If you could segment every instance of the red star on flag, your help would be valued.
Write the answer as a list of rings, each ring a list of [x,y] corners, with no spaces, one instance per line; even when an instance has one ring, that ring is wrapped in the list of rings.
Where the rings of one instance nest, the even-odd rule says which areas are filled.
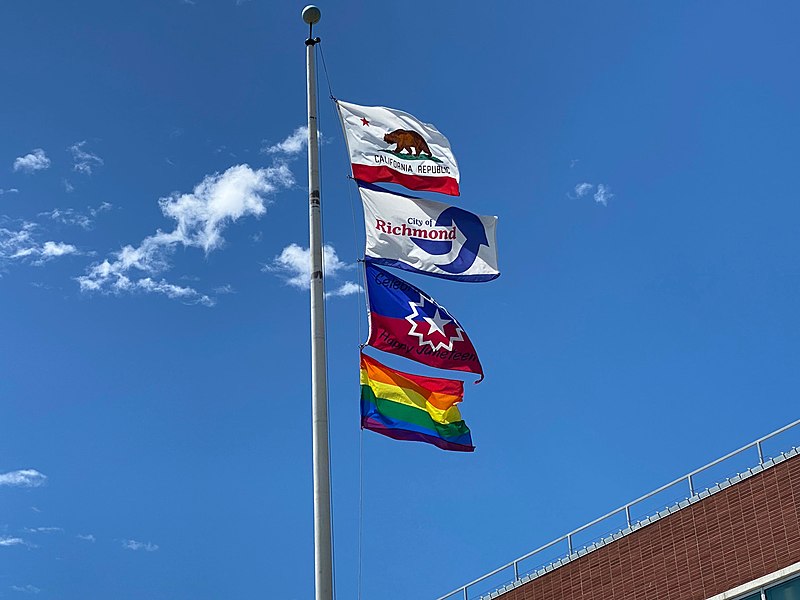
[[[361,119],[362,121],[362,125],[367,126],[371,125],[370,124],[370,123],[366,118],[362,117]]]

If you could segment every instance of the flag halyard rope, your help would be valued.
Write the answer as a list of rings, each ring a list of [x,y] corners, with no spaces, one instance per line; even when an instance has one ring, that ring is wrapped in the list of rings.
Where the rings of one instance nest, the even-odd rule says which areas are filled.
[[[357,536],[358,555],[357,562],[357,599],[362,600],[363,576],[363,518],[364,496],[364,468],[363,429],[359,428],[359,494]],[[366,302],[366,282],[363,270],[358,264],[357,273],[357,282],[360,289],[356,296],[358,300],[356,304],[357,315],[359,352],[364,347],[363,336],[361,301]],[[347,184],[348,198],[351,209],[354,251],[357,257],[359,253],[358,246],[358,236],[355,204],[352,191],[352,186]],[[317,43],[315,47],[319,52],[331,101],[336,106],[337,116],[339,112],[337,100],[332,90],[332,86],[321,42]],[[334,584],[334,599],[336,595],[336,568],[333,572]],[[321,177],[323,169],[322,153],[320,150],[320,167]],[[323,272],[324,274],[325,254],[323,250]],[[335,543],[333,543],[334,562],[335,566]],[[332,474],[331,472],[331,487],[334,488]],[[321,129],[319,116],[318,114],[318,127]],[[335,536],[332,522],[332,538]],[[333,516],[333,505],[330,510]],[[351,173],[348,178],[353,180]],[[329,446],[330,444],[330,431],[329,433]]]

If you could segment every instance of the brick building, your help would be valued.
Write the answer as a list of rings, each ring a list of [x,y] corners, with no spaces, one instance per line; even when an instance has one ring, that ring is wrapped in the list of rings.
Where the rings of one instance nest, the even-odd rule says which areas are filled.
[[[800,458],[797,448],[777,453],[774,458],[764,459],[762,443],[776,434],[772,434],[708,466],[710,467],[749,449],[758,449],[758,465],[695,494],[694,483],[702,468],[539,549],[440,599],[496,598],[508,600],[800,600]],[[631,508],[636,503],[684,481],[691,492],[685,499],[637,522],[631,519]],[[626,526],[575,551],[575,537],[587,528],[614,516],[626,519]],[[535,560],[536,554],[566,540],[568,548],[562,557],[526,570],[524,561]],[[511,568],[514,580],[486,593],[483,586]],[[800,429],[799,421],[775,433]]]

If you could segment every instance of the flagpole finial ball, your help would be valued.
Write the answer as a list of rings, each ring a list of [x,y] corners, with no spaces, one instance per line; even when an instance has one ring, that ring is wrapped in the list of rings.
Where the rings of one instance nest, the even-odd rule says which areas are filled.
[[[302,13],[302,17],[305,22],[310,25],[313,25],[320,21],[321,13],[319,8],[313,5],[308,5],[303,9]]]

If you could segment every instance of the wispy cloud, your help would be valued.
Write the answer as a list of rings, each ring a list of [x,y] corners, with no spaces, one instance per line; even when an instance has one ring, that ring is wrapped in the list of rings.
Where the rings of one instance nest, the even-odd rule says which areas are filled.
[[[104,201],[99,205],[95,207],[88,207],[89,214],[93,217],[95,217],[99,214],[110,210],[113,208],[113,204]]]
[[[326,293],[326,297],[342,297],[351,295],[356,294],[364,290],[360,285],[350,281],[347,281],[342,285],[338,288],[332,291]]]
[[[11,590],[18,592],[30,594],[37,594],[41,592],[41,588],[28,584],[23,586],[13,585],[9,586]]]
[[[279,255],[275,257],[271,263],[263,266],[262,271],[274,273],[282,277],[288,285],[299,289],[306,290],[310,289],[310,250],[293,243],[283,249]],[[325,278],[335,278],[343,271],[351,269],[353,265],[343,262],[338,256],[334,247],[326,244],[323,248],[323,261]],[[356,293],[361,290],[360,286],[352,282],[346,282],[336,290],[327,293],[328,296],[344,296]]]
[[[60,533],[64,531],[64,529],[60,527],[37,527],[33,528],[25,528],[24,531],[31,533]]]
[[[20,191],[16,188],[14,188],[4,189],[0,188],[0,195],[15,193],[17,193]]]
[[[214,300],[190,287],[178,286],[153,277],[170,269],[170,256],[179,246],[202,249],[206,255],[224,245],[223,232],[228,225],[246,216],[259,217],[266,213],[267,196],[295,183],[287,164],[277,163],[269,168],[254,169],[244,164],[231,167],[224,172],[207,176],[189,193],[174,193],[159,200],[159,205],[164,216],[175,221],[175,230],[167,232],[160,230],[142,240],[138,246],[127,245],[110,258],[89,267],[85,274],[76,278],[82,291],[115,294],[126,292],[139,292],[156,293],[193,303],[212,305]]]
[[[584,182],[585,183],[580,183],[575,186],[574,191],[577,198],[580,198],[591,192],[594,186],[592,184]]]
[[[46,241],[38,252],[43,259],[46,259],[63,256],[71,254],[81,254],[74,245],[61,242]]]
[[[614,196],[609,186],[601,183],[597,185],[597,190],[594,195],[594,201],[603,205],[603,206],[607,206],[609,200],[611,200]]]
[[[273,154],[283,154],[289,156],[294,156],[304,151],[307,146],[308,126],[300,126],[291,134],[285,139],[279,143],[263,147],[262,152]]]
[[[14,232],[0,228],[0,261],[4,258],[10,261],[26,261],[35,266],[40,266],[55,258],[70,255],[78,255],[83,254],[73,245],[62,242],[48,241],[40,244],[32,240],[29,228]],[[8,246],[12,248],[12,252],[4,256],[3,252],[6,241]],[[8,236],[5,242],[3,238],[6,233]]]
[[[69,193],[73,192],[76,188],[66,179],[62,179],[62,183],[66,192]]]
[[[614,197],[610,187],[608,185],[601,183],[597,185],[595,191],[595,187],[592,183],[584,182],[576,185],[574,189],[574,197],[571,193],[566,195],[572,199],[588,196],[594,190],[593,198],[595,202],[607,207],[608,201]]]
[[[79,539],[93,543],[95,543],[96,539],[94,535],[92,534],[78,534],[76,537]]]
[[[50,260],[56,258],[70,254],[82,254],[74,245],[61,242],[46,241],[44,244],[22,245],[12,254],[7,258],[19,260],[29,260],[31,264],[38,267]],[[0,230],[0,236],[3,236],[3,230]],[[2,239],[0,239],[0,244],[2,244]],[[22,232],[15,232],[18,234]]]
[[[72,208],[60,209],[56,208],[51,211],[39,213],[39,216],[46,217],[61,224],[78,226],[87,230],[91,228],[92,224],[92,219],[86,214],[81,213]]]
[[[275,273],[281,275],[288,285],[305,290],[310,289],[310,250],[293,243],[283,249],[280,254],[273,259],[272,263],[263,267],[262,271]],[[326,244],[323,248],[323,257],[324,273],[326,277],[334,277],[338,272],[353,267],[340,260],[334,247]]]
[[[9,260],[18,256],[19,253],[34,244],[33,237],[33,232],[36,227],[35,223],[25,221],[16,225],[12,228],[0,226],[0,266],[4,260]]]
[[[37,148],[27,155],[16,158],[13,164],[13,170],[31,173],[49,168],[51,166],[51,162],[43,149]]]
[[[122,541],[122,547],[125,549],[134,551],[143,550],[149,552],[153,552],[158,550],[159,546],[150,542],[142,542],[135,540],[130,539]]]
[[[26,542],[22,538],[14,537],[8,537],[0,536],[0,547],[7,547],[19,545],[26,545]]]
[[[87,175],[92,175],[93,169],[104,164],[103,159],[96,155],[84,149],[87,142],[84,140],[76,143],[68,147],[68,150],[72,156],[73,160],[73,170]]]
[[[51,211],[39,213],[39,216],[46,217],[56,222],[66,225],[73,226],[77,226],[87,230],[91,229],[94,223],[95,218],[101,213],[109,211],[113,208],[112,204],[107,202],[103,202],[99,205],[94,207],[91,206],[87,207],[86,212],[81,212],[71,208],[60,209],[56,208]]]
[[[23,469],[0,474],[0,486],[25,487],[39,487],[46,484],[47,476],[40,472],[34,469]]]

